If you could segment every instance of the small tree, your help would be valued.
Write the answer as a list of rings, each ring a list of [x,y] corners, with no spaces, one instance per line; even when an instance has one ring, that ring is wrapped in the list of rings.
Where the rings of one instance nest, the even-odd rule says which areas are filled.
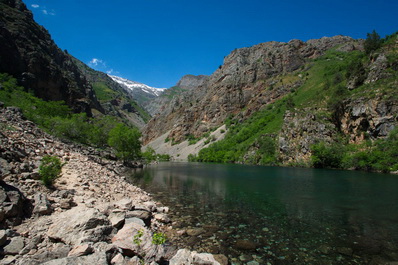
[[[44,185],[48,187],[52,185],[53,181],[60,176],[62,169],[63,164],[61,162],[59,158],[54,156],[44,156],[41,161],[41,164],[39,168],[39,173],[42,181]]]
[[[116,156],[121,159],[125,162],[140,158],[141,154],[140,149],[141,151],[141,144],[140,139],[141,135],[139,131],[135,128],[132,129],[122,124],[119,124],[113,128],[109,133],[108,143],[110,147],[115,148]]]
[[[372,33],[367,33],[367,37],[364,44],[364,47],[366,54],[369,54],[374,51],[380,48],[382,43],[382,41],[380,38],[379,34],[374,30],[373,29]]]

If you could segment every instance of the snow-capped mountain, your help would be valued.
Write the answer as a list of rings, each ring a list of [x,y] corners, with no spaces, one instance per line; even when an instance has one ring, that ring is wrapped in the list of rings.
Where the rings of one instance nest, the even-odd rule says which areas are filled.
[[[151,98],[156,97],[157,97],[167,88],[157,88],[151,87],[147,85],[133,81],[121,77],[110,75],[109,75],[113,80],[119,84],[134,96],[134,95],[138,95],[142,98],[143,94],[147,94],[147,97]]]

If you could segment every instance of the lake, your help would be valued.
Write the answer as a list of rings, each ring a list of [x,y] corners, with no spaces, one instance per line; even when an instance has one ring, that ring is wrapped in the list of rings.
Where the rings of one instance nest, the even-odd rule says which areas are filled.
[[[224,164],[176,163],[169,162],[152,165],[132,171],[131,178],[133,183],[151,193],[155,199],[170,207],[170,216],[173,221],[173,226],[182,236],[172,238],[173,243],[200,251],[226,255],[233,264],[382,264],[393,261],[398,261],[398,176],[394,175],[349,171],[275,167],[248,166]]]

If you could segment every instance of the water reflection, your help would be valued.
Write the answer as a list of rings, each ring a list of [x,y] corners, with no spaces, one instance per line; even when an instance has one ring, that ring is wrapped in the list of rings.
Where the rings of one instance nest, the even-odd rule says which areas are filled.
[[[229,254],[232,257],[236,257],[238,265],[244,254],[255,254],[260,261],[271,261],[282,264],[294,262],[298,264],[325,261],[338,264],[342,262],[349,264],[374,262],[375,264],[398,259],[398,176],[356,172],[269,167],[254,167],[235,165],[224,165],[185,163],[163,163],[135,171],[133,181],[156,196],[167,205],[173,208],[174,217],[181,220],[182,226],[193,227],[202,227],[206,225],[216,225],[219,231],[213,233],[219,248],[211,250]],[[237,248],[237,241],[242,238],[256,244],[256,250]],[[199,238],[200,244],[205,250],[210,244],[208,238]]]

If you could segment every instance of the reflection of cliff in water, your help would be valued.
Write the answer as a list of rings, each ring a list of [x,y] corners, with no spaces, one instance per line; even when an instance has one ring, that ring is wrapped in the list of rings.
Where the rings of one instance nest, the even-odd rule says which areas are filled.
[[[398,235],[398,190],[398,180],[396,176],[358,172],[269,167],[252,167],[248,166],[182,163],[166,163],[148,167],[135,171],[134,182],[152,193],[165,204],[175,209],[185,226],[214,225],[233,231],[231,235],[243,237],[252,240],[264,249],[265,256],[270,247],[275,254],[288,248],[292,251],[302,248],[313,250],[313,259],[325,252],[332,261],[343,251],[368,258],[373,255],[392,256],[388,253],[398,253],[397,247]],[[225,248],[234,250],[234,238],[222,241]],[[350,255],[346,260],[354,259]],[[298,253],[293,252],[293,257]]]

